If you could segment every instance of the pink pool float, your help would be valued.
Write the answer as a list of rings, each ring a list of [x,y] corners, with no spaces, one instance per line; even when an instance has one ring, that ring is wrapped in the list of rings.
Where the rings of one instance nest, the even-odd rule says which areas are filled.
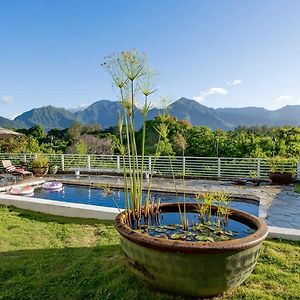
[[[60,182],[54,181],[50,181],[48,182],[44,182],[46,183],[42,184],[42,188],[46,190],[47,190],[51,191],[49,190],[57,191],[62,189],[63,188],[63,184]]]
[[[34,191],[34,188],[31,186],[15,186],[17,187],[12,187],[10,191],[11,194],[16,195],[33,195]]]

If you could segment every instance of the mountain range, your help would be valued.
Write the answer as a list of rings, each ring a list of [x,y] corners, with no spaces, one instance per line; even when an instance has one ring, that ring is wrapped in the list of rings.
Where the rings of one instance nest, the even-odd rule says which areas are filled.
[[[277,110],[273,111],[258,107],[230,108],[220,108],[214,109],[201,104],[194,100],[185,98],[181,98],[170,104],[166,109],[168,113],[176,117],[180,120],[187,120],[193,125],[205,125],[213,129],[219,128],[225,130],[233,129],[239,125],[248,126],[261,125],[276,126],[289,125],[300,126],[300,105],[288,105]],[[87,124],[99,124],[102,128],[106,128],[117,125],[117,111],[122,109],[119,102],[107,100],[101,100],[94,103],[82,110],[73,112],[64,108],[60,108],[52,106],[46,106],[39,108],[35,108],[29,111],[23,113],[12,120],[0,116],[0,127],[13,128],[28,128],[33,126],[39,124],[49,130],[53,128],[57,128],[61,129],[69,127],[75,120]],[[149,110],[148,119],[152,119],[157,115],[163,113],[163,110],[155,107]],[[136,114],[136,125],[138,129],[142,125],[142,117],[138,111]]]

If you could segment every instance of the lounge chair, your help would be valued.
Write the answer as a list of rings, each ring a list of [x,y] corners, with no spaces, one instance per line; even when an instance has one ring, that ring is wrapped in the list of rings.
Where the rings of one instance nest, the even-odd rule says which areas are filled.
[[[18,175],[22,177],[23,178],[25,176],[33,176],[33,173],[24,169],[25,168],[17,168],[12,164],[10,160],[2,160],[2,164],[6,172],[6,173],[14,175]]]

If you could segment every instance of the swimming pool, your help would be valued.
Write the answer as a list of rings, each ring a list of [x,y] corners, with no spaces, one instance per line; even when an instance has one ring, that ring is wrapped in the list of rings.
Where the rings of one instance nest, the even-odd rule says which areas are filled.
[[[114,200],[109,196],[103,195],[102,190],[83,186],[69,185],[64,185],[64,188],[60,191],[48,191],[41,188],[36,188],[33,197],[51,200],[85,204],[101,206],[112,207],[116,207],[116,202],[119,208],[124,208],[124,192],[120,190],[113,190],[113,194]],[[259,206],[257,202],[253,201],[246,201],[242,199],[235,199],[230,203],[230,207],[247,212],[253,215],[258,216]],[[161,202],[178,202],[175,194],[167,193],[161,193],[153,192],[150,194],[156,198],[161,197]],[[187,202],[194,202],[193,197],[189,196],[185,198]],[[183,196],[179,196],[180,200],[182,201]]]

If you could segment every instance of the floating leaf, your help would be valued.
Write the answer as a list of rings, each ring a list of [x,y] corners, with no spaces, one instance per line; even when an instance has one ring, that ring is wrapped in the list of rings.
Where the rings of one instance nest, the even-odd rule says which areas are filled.
[[[214,242],[216,240],[212,237],[207,237],[207,240],[211,242]]]
[[[181,233],[173,233],[170,237],[171,239],[176,240],[185,238],[185,235]]]
[[[194,232],[189,231],[185,233],[187,234],[185,235],[190,236],[195,236],[198,234]]]
[[[249,228],[243,231],[245,233],[251,234],[255,232],[256,232],[256,230],[251,228]]]
[[[238,235],[238,233],[234,231],[225,231],[225,234],[229,236],[234,236]]]
[[[163,228],[155,227],[157,228],[152,229],[157,232],[162,233],[166,232],[166,230],[167,229]]]
[[[158,227],[154,226],[150,225],[152,226],[148,226],[148,229],[153,230],[154,230]]]
[[[199,241],[207,241],[207,236],[199,235],[198,234],[195,238]]]
[[[176,230],[178,227],[179,226],[173,225],[167,225],[165,228],[168,230]]]

